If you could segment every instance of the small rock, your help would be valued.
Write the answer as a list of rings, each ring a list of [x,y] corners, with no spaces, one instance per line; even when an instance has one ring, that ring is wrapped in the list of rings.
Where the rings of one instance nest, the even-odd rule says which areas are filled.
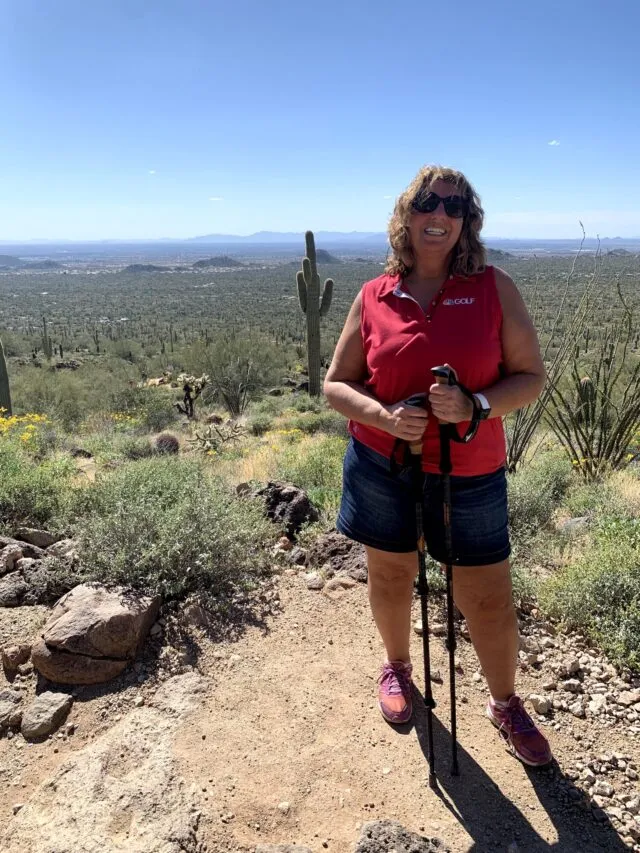
[[[437,622],[430,626],[430,632],[433,636],[438,637],[446,636],[447,632],[447,626],[443,623],[437,623]]]
[[[307,587],[310,590],[322,590],[325,584],[324,580],[317,571],[313,571],[304,575],[304,579]]]
[[[341,575],[337,575],[329,579],[324,586],[324,590],[330,590],[351,589],[357,585],[357,581],[350,577]]]
[[[640,690],[635,690],[633,691],[624,691],[620,693],[617,699],[617,704],[624,707],[628,707],[640,701]]]
[[[48,734],[57,728],[69,711],[73,703],[73,697],[65,693],[55,693],[51,691],[45,691],[37,696],[22,714],[21,731],[25,738],[34,738]]]
[[[280,550],[285,551],[291,551],[293,547],[291,540],[287,536],[283,536],[279,539],[277,544]]]
[[[17,671],[19,666],[29,661],[31,650],[31,645],[26,643],[8,646],[2,648],[2,664],[6,672],[10,673]]]
[[[536,637],[523,635],[521,638],[521,646],[524,650],[528,652],[532,652],[537,654],[541,652],[541,647],[540,643]]]
[[[580,779],[584,782],[589,786],[595,785],[596,780],[596,776],[590,768],[585,768],[580,775]]]
[[[569,710],[572,715],[576,717],[581,718],[585,716],[585,712],[581,702],[579,701],[574,703],[569,706]]]
[[[289,813],[290,809],[290,803],[286,801],[283,801],[278,804],[278,810],[282,813],[286,815]]]
[[[24,804],[22,803],[17,803],[13,805],[12,810],[14,815],[15,815],[23,808]]]
[[[596,694],[591,696],[591,698],[588,704],[588,709],[592,715],[598,715],[602,713],[606,710],[607,706],[607,700],[605,696],[600,694]]]
[[[545,715],[550,711],[551,707],[551,701],[546,697],[535,694],[531,694],[529,698],[535,710],[538,714]]]
[[[582,686],[581,682],[577,679],[570,679],[563,682],[561,686],[566,691],[573,693],[582,693]]]
[[[8,727],[20,725],[22,714],[21,702],[23,698],[21,693],[16,690],[9,688],[0,689],[0,731]]]
[[[634,815],[638,814],[640,810],[640,800],[637,796],[632,799],[626,801],[625,806],[626,811],[627,811]]]
[[[289,561],[295,565],[305,565],[307,561],[307,554],[306,550],[298,546],[294,546],[289,553]]]
[[[17,530],[15,538],[22,541],[40,548],[46,549],[55,543],[60,538],[44,530],[33,528],[24,527]]]
[[[603,780],[597,780],[593,788],[593,793],[602,797],[611,798],[614,792],[612,785],[607,782]]]
[[[560,523],[557,527],[557,531],[567,536],[574,536],[583,532],[588,528],[589,522],[589,516],[582,516],[568,519]]]
[[[17,568],[17,564],[23,557],[23,552],[20,546],[16,543],[14,544],[9,544],[0,549],[0,577],[13,571]]]

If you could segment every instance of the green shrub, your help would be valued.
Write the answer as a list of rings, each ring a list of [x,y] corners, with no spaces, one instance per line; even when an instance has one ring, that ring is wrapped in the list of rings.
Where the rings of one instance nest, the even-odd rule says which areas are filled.
[[[179,393],[176,388],[173,395],[170,390],[163,388],[125,387],[111,393],[109,402],[109,411],[129,414],[139,419],[141,430],[159,432],[163,430],[168,426],[177,422],[179,415],[173,404],[178,399]]]
[[[340,436],[348,438],[347,421],[344,416],[334,411],[321,411],[317,412],[309,411],[302,414],[288,416],[283,418],[281,422],[282,427],[288,429],[298,429],[305,433],[312,434],[319,432]]]
[[[127,459],[132,460],[136,460],[149,457],[154,455],[154,450],[148,438],[137,436],[124,436],[119,443],[119,452]]]
[[[289,402],[289,407],[300,413],[312,412],[313,413],[318,414],[323,411],[328,411],[328,408],[323,398],[319,400],[304,393],[295,396]]]
[[[201,461],[179,457],[156,457],[129,464],[98,480],[79,494],[72,514],[77,518],[73,532],[79,539],[83,573],[88,579],[129,584],[139,589],[162,594],[166,599],[181,598],[197,590],[213,603],[216,595],[231,587],[250,584],[269,568],[268,544],[273,536],[273,527],[263,514],[263,505],[259,500],[239,499],[225,484],[209,475]]]
[[[551,615],[564,621],[569,627],[583,630],[613,658],[634,668],[640,667],[640,518],[604,517],[591,530],[593,545],[580,559],[545,582],[540,591],[540,602]]]
[[[562,455],[555,453],[547,453],[534,464],[522,467],[515,473],[508,476],[509,519],[511,532],[514,537],[529,537],[548,524],[567,489],[571,479],[571,467]]]
[[[342,487],[342,465],[347,443],[345,439],[337,437],[326,437],[306,446],[302,451],[299,445],[288,446],[281,457],[280,472],[282,478],[292,482],[307,492],[312,502],[330,516],[336,512],[339,506]]]
[[[251,403],[249,412],[251,417],[268,416],[275,416],[281,413],[285,406],[285,402],[282,397],[265,396],[260,399]]]
[[[249,429],[253,435],[258,436],[262,435],[273,427],[273,417],[267,414],[256,414],[249,417],[248,424]]]
[[[11,441],[0,439],[0,527],[6,531],[21,525],[45,525],[54,530],[58,529],[57,519],[62,511],[72,487],[71,480],[75,467],[72,460],[67,458],[49,458],[39,462],[35,460],[26,452]]]

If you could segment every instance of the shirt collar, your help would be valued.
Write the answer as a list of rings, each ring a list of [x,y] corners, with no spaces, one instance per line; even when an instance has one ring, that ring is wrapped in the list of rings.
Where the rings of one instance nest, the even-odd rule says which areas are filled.
[[[402,281],[402,277],[399,275],[387,275],[380,291],[379,298],[386,298],[389,294],[398,295],[397,290],[401,289]],[[453,283],[456,278],[456,275],[450,274],[443,284],[443,288],[447,288]]]

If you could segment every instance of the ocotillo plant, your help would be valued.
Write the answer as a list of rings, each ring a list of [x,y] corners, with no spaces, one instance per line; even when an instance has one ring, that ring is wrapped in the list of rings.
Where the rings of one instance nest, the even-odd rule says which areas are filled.
[[[326,279],[321,297],[320,295],[320,282],[317,270],[316,255],[313,231],[307,231],[305,236],[306,244],[306,256],[302,262],[302,270],[297,272],[297,282],[298,294],[301,308],[307,319],[307,343],[309,386],[309,395],[314,396],[320,396],[320,317],[326,315],[330,308],[333,286],[333,279]]]
[[[10,417],[12,413],[10,392],[9,379],[6,361],[1,340],[0,343],[0,409],[4,410],[1,414],[6,417]]]

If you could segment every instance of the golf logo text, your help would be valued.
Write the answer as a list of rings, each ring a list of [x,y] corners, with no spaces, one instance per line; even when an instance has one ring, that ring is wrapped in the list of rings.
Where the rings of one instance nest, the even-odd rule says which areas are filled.
[[[448,298],[443,300],[443,305],[470,305],[474,303],[476,297],[461,297],[459,298]]]

